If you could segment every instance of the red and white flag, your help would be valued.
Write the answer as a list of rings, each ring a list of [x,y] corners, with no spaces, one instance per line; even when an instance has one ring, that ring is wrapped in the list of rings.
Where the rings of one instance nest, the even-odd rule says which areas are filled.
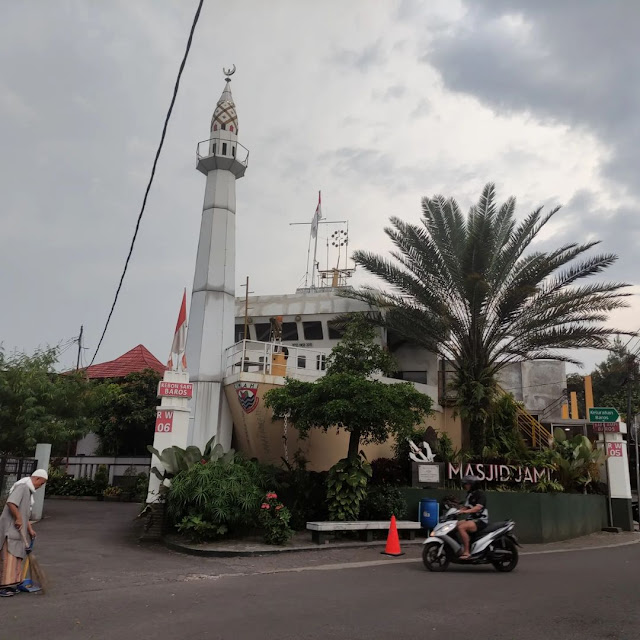
[[[179,314],[174,337],[172,345],[170,358],[168,364],[168,368],[174,370],[173,356],[176,355],[176,370],[186,370],[187,366],[185,351],[186,347],[187,329],[186,296],[186,289],[185,289]]]
[[[317,237],[318,227],[319,223],[322,218],[321,205],[321,193],[319,190],[319,195],[318,204],[314,215],[312,220],[311,229],[311,235],[314,239]]]

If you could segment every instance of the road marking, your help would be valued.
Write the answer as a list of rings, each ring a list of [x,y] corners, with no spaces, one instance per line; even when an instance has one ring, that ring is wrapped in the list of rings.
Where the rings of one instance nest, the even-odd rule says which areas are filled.
[[[184,581],[211,580],[217,580],[223,578],[243,577],[261,575],[270,575],[284,573],[299,573],[311,571],[332,571],[404,564],[420,563],[422,558],[406,558],[402,559],[389,559],[320,565],[289,568],[281,568],[258,571],[211,575],[205,574],[192,574],[183,578]],[[523,556],[540,555],[598,550],[608,549],[634,545],[640,543],[640,535],[634,540],[598,546],[581,547],[565,549],[557,549],[523,552],[519,554]]]

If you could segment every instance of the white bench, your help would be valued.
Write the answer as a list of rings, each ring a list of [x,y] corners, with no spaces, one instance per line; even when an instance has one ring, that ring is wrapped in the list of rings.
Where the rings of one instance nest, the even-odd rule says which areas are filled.
[[[373,532],[380,530],[388,530],[390,525],[389,521],[320,521],[318,522],[307,522],[306,528],[312,532],[312,540],[318,544],[325,544],[328,540],[329,534],[339,531],[360,531],[362,539],[369,542],[373,540]],[[396,521],[398,531],[406,535],[409,540],[415,539],[415,532],[421,529],[421,522],[409,521]]]

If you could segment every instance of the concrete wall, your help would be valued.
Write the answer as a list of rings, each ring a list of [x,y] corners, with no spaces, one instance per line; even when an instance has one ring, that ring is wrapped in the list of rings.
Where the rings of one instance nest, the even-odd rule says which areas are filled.
[[[564,362],[552,360],[536,360],[510,364],[499,373],[498,380],[503,389],[513,394],[517,401],[523,402],[527,411],[545,420],[561,418],[561,402],[556,402],[563,396],[566,389],[566,368]]]
[[[606,496],[574,494],[547,494],[487,491],[487,504],[491,522],[512,519],[516,524],[515,533],[522,543],[544,543],[573,538],[597,532],[607,525],[607,501]],[[462,491],[442,489],[419,489],[407,488],[402,490],[406,498],[408,519],[418,520],[419,499],[428,497],[439,500],[448,495],[455,495],[461,499],[466,495]]]

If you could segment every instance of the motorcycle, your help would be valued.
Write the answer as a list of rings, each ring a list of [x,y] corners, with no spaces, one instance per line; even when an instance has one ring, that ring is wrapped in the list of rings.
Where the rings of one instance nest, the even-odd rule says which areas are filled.
[[[460,511],[457,506],[447,504],[445,513],[423,544],[423,562],[427,570],[434,572],[441,572],[446,571],[450,563],[470,565],[492,564],[498,572],[509,572],[514,570],[518,563],[518,549],[520,545],[514,533],[515,525],[514,521],[497,522],[490,524],[480,532],[471,534],[470,558],[464,559],[458,558],[464,549],[457,530],[457,524]]]

